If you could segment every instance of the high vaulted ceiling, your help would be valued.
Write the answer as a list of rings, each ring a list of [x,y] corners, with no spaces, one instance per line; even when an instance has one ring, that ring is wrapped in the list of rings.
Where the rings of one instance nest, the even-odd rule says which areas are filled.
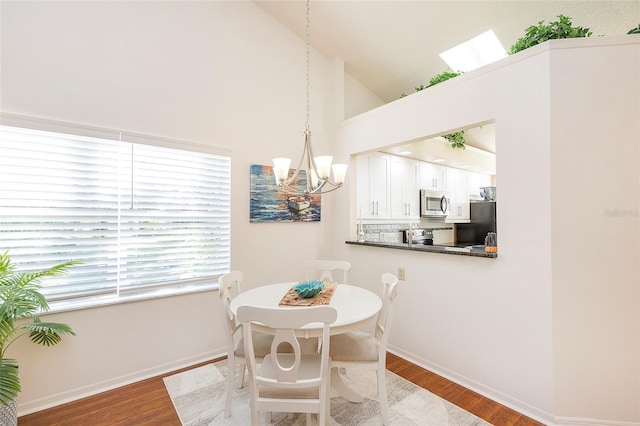
[[[427,84],[431,77],[447,69],[447,65],[438,57],[439,53],[486,31],[492,29],[507,50],[524,33],[526,28],[542,20],[553,21],[561,14],[571,17],[574,26],[590,27],[594,36],[625,34],[640,24],[640,0],[626,1],[524,1],[516,0],[494,1],[438,1],[422,0],[408,1],[396,0],[376,1],[354,0],[310,0],[311,45],[326,56],[343,58],[348,72],[371,90],[386,103],[399,98],[402,93],[411,94],[416,86]],[[256,4],[301,37],[305,38],[305,12],[306,4],[304,0],[255,0]]]

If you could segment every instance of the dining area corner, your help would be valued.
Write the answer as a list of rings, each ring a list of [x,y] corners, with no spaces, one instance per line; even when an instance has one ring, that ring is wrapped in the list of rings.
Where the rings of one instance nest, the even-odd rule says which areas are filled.
[[[248,386],[251,424],[255,426],[305,415],[305,424],[329,425],[340,424],[331,417],[345,412],[345,403],[358,407],[366,400],[357,382],[357,375],[351,378],[350,371],[371,370],[375,375],[379,413],[377,423],[390,424],[385,378],[386,350],[398,280],[393,274],[385,273],[380,277],[382,298],[368,289],[347,283],[347,275],[352,265],[342,260],[315,260],[305,262],[305,275],[302,281],[265,284],[245,291],[240,290],[243,274],[236,270],[219,277],[220,299],[228,350],[224,417],[232,420],[235,415],[232,405],[234,392]],[[333,410],[332,401],[341,401]]]

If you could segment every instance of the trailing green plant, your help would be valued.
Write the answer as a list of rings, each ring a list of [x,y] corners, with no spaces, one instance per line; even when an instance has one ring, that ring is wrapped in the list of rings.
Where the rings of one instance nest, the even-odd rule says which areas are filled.
[[[465,140],[464,131],[460,131],[445,135],[442,136],[446,139],[451,143],[452,148],[456,148],[465,149],[466,145],[465,144]]]
[[[509,53],[513,54],[551,39],[577,38],[584,37],[590,37],[592,33],[589,28],[585,28],[578,26],[573,26],[570,18],[563,15],[559,15],[558,20],[545,24],[543,20],[538,22],[538,26],[530,26],[525,31],[525,35],[517,40],[513,46],[511,46]]]
[[[631,29],[627,34],[640,34],[640,24],[635,28]]]
[[[41,321],[38,314],[50,310],[45,296],[40,292],[40,279],[46,277],[64,275],[67,269],[78,262],[72,261],[56,265],[38,272],[17,272],[7,251],[0,255],[0,405],[5,406],[10,404],[14,400],[21,389],[18,371],[18,363],[16,359],[5,357],[7,349],[18,339],[27,335],[33,343],[48,346],[54,345],[61,341],[62,335],[76,335],[71,327],[65,324]],[[31,316],[31,321],[24,323],[20,320]]]

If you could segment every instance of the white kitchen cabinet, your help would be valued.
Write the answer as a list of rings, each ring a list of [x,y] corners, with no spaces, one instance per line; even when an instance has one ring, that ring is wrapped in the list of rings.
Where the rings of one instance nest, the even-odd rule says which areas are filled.
[[[419,165],[418,189],[424,189],[430,191],[444,193],[445,191],[445,168],[436,164],[421,162]]]
[[[468,172],[458,169],[452,168],[448,168],[446,174],[446,193],[449,200],[449,215],[446,217],[445,222],[450,223],[468,223],[470,220],[470,210],[468,194]]]
[[[387,219],[390,217],[389,204],[390,182],[390,154],[377,153],[366,154],[358,156],[356,165],[357,169],[357,185],[358,215],[363,219]]]
[[[482,196],[480,194],[480,188],[483,187],[491,186],[491,176],[489,175],[473,172],[468,172],[468,195],[469,199],[478,200],[482,199]]]
[[[390,171],[390,209],[391,219],[404,219],[419,220],[419,190],[418,186],[419,162],[411,159],[395,156],[391,156]]]

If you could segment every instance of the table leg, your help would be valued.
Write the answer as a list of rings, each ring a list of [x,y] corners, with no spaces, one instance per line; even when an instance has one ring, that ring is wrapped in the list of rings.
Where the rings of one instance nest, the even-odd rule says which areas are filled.
[[[346,399],[351,402],[358,403],[362,402],[364,398],[359,394],[349,387],[344,381],[343,377],[339,372],[339,368],[331,368],[331,385],[340,395]]]

